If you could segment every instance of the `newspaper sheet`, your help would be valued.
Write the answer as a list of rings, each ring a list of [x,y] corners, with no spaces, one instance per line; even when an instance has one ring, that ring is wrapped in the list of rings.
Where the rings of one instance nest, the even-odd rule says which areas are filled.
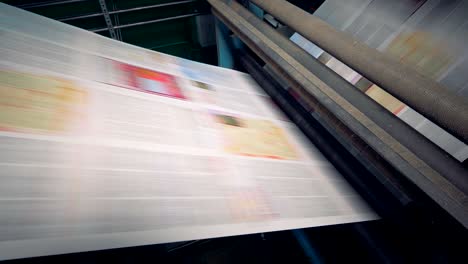
[[[217,237],[371,220],[378,218],[325,158],[281,112],[248,75],[147,50],[116,41],[5,5],[0,5],[0,260]]]

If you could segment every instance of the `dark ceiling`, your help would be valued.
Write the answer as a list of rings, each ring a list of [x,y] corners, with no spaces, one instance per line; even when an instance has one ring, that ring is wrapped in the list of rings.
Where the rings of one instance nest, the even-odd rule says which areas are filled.
[[[7,0],[3,2],[62,22],[95,32],[99,34],[142,47],[197,61],[213,64],[217,64],[215,43],[200,43],[199,30],[207,30],[206,27],[197,26],[197,19],[199,24],[201,20],[206,21],[210,19],[205,15],[210,13],[208,4],[202,0],[78,0],[41,0],[37,1],[27,0]],[[101,7],[101,2],[105,4],[104,8]],[[110,19],[106,23],[106,15]]]

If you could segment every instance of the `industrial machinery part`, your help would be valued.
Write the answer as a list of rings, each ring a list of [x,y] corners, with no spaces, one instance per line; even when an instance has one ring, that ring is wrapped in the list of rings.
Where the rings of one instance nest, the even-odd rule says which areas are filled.
[[[248,45],[258,56],[272,67],[274,72],[288,81],[292,89],[306,101],[311,115],[337,139],[353,156],[367,167],[385,185],[404,203],[409,201],[399,186],[385,170],[387,163],[399,173],[418,187],[467,228],[468,226],[468,208],[467,196],[468,184],[465,170],[460,163],[448,157],[442,150],[370,99],[355,89],[347,89],[341,86],[343,81],[338,75],[334,77],[323,69],[317,68],[319,63],[299,49],[293,50],[294,45],[235,1],[209,0],[212,5],[214,14]],[[368,159],[374,156],[374,162],[369,163]]]
[[[106,5],[105,0],[99,0],[100,7],[104,16],[105,21],[110,34],[111,38],[116,39],[117,39],[117,34],[116,36],[115,30],[109,15],[109,12]]]
[[[251,0],[256,4],[327,52],[352,68],[388,92],[452,134],[464,142],[468,143],[468,101],[463,97],[458,96],[433,80],[423,75],[410,66],[403,64],[389,56],[371,48],[350,36],[335,29],[320,19],[283,0]]]

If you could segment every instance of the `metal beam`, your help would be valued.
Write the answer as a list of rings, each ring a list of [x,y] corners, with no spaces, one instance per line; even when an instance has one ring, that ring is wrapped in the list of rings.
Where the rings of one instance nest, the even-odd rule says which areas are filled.
[[[20,5],[16,5],[16,7],[24,9],[28,9],[33,8],[50,6],[57,5],[73,3],[80,2],[84,2],[89,0],[65,0],[63,1],[47,1],[43,2],[26,4]]]
[[[286,79],[311,109],[310,114],[335,136],[340,143],[361,162],[365,162],[365,157],[375,152],[397,172],[417,186],[462,224],[468,228],[468,199],[466,189],[466,170],[460,169],[461,163],[448,163],[443,167],[444,171],[456,170],[463,185],[459,187],[445,178],[443,173],[434,168],[413,151],[396,139],[390,127],[398,123],[402,136],[406,133],[417,135],[411,127],[405,126],[403,122],[374,102],[361,93],[357,96],[369,99],[369,104],[362,106],[352,103],[332,86],[324,82],[294,57],[284,50],[276,41],[269,38],[265,33],[269,31],[283,38],[280,34],[260,20],[247,10],[234,1],[222,0],[208,0],[213,7],[214,14],[220,19],[265,61],[271,65],[276,74]],[[443,153],[441,149],[436,147],[432,142],[419,135],[418,141],[412,144],[424,144],[435,148],[434,154]],[[379,110],[373,119],[366,115],[363,109],[368,106]],[[392,122],[382,126],[374,120],[379,115]],[[375,164],[363,163],[371,169]],[[360,141],[364,142],[366,146],[359,145]],[[313,59],[309,56],[301,56],[306,58]],[[433,154],[429,153],[425,156]]]
[[[114,29],[117,29],[130,27],[143,25],[168,21],[184,18],[192,17],[194,16],[201,15],[201,13],[193,13],[189,14],[177,16],[165,18],[152,20],[139,22],[128,24],[126,24],[118,26],[114,26]],[[98,29],[91,30],[89,31],[96,32],[100,32],[105,31],[108,29],[106,28],[102,28]]]
[[[62,22],[74,20],[88,18],[94,17],[98,17],[103,15],[103,13],[91,13],[93,14],[80,15],[82,16],[67,17],[56,19],[57,20]]]
[[[105,0],[98,0],[100,5],[100,7],[104,16],[105,21],[107,26],[107,30],[108,30],[112,39],[117,39],[116,33],[115,32],[114,27],[110,18],[108,10],[106,4]]]
[[[117,29],[116,31],[116,35],[118,40],[123,41],[123,37],[120,29]],[[119,26],[120,24],[120,19],[118,15],[114,15],[116,16],[113,16],[115,26]],[[109,0],[111,5],[112,5],[112,10],[117,10],[115,2],[113,0]]]
[[[232,49],[230,33],[228,28],[215,17],[215,31],[216,43],[218,59],[218,66],[231,69],[234,69],[234,61]]]
[[[468,144],[468,102],[467,98],[455,94],[435,81],[423,75],[413,68],[403,64],[391,57],[367,46],[346,33],[337,30],[320,19],[283,0],[250,0],[262,8],[330,54],[349,66],[388,92],[452,134],[464,142]]]
[[[108,12],[111,14],[115,14],[127,12],[143,10],[146,9],[163,7],[176,5],[189,3],[197,1],[198,0],[184,0],[186,1],[181,1],[165,3],[159,4],[151,5],[140,7],[131,8],[127,9],[119,10]]]
[[[110,15],[123,13],[128,12],[144,10],[154,8],[164,7],[194,2],[198,1],[196,0],[185,0],[183,1],[172,2],[145,6],[126,9],[117,10],[108,12]],[[64,22],[62,21],[67,21],[86,18],[101,16],[104,14],[102,13],[92,13],[94,14],[90,14],[79,16],[70,17],[57,19],[58,20]]]

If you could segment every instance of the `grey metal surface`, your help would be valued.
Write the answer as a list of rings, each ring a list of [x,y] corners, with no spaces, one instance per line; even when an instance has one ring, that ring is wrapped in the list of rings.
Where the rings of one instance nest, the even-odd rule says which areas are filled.
[[[105,0],[98,0],[100,5],[101,10],[103,15],[111,38],[116,39],[117,39],[117,35],[116,35],[114,27],[110,18],[108,10],[106,4]]]
[[[376,123],[347,99],[338,93],[312,73],[274,41],[265,36],[266,28],[258,29],[250,22],[254,21],[256,25],[263,23],[252,14],[234,1],[209,0],[214,9],[214,13],[224,22],[250,47],[264,60],[273,64],[275,72],[287,79],[295,86],[303,87],[303,90],[295,90],[315,107],[312,113],[326,128],[334,124],[326,123],[330,112],[359,137],[400,172],[413,182],[466,227],[468,223],[467,197],[465,192],[448,180],[439,172],[400,142],[383,127]],[[460,170],[462,179],[466,179],[466,171]],[[340,140],[345,144],[349,144],[349,138]],[[321,116],[320,108],[325,108]],[[344,127],[332,128],[331,128],[340,130]],[[363,153],[354,153],[361,156]],[[242,15],[238,10],[243,10]],[[427,140],[425,144],[431,144]],[[385,112],[382,108],[380,112]],[[349,146],[352,150],[354,146]],[[451,169],[448,165],[447,169]]]
[[[280,20],[293,28],[320,47],[351,67],[367,78],[445,129],[464,142],[468,142],[468,104],[467,99],[456,95],[438,83],[426,77],[410,66],[402,64],[390,57],[371,48],[348,35],[335,29],[321,20],[283,0],[271,0],[267,1],[251,0],[256,4]]]
[[[391,56],[406,64],[416,67],[425,75],[435,80],[458,95],[468,97],[468,75],[464,74],[468,69],[468,46],[463,44],[468,42],[468,18],[466,14],[468,7],[468,1],[460,0],[449,1],[427,0],[410,1],[404,0],[354,0],[350,1],[334,0],[326,0],[313,14],[338,30],[346,32],[367,45]],[[296,32],[291,40],[330,68],[337,72],[347,80],[367,93],[370,97],[375,99],[400,118],[461,162],[468,158],[468,146],[411,108],[400,102],[344,64],[332,57],[314,44]]]

